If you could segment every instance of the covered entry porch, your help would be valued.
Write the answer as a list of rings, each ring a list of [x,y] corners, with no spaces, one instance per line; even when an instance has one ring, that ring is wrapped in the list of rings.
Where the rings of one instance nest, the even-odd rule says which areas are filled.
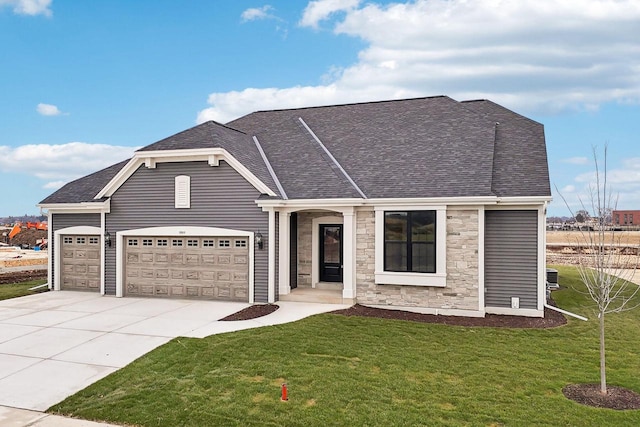
[[[355,304],[356,293],[355,284],[356,216],[354,206],[334,206],[330,208],[313,206],[288,208],[277,210],[278,239],[277,258],[277,287],[278,299],[284,301],[294,301]]]

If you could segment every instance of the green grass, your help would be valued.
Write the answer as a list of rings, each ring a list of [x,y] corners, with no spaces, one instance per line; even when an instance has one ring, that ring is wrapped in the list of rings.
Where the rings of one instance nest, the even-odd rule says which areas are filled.
[[[42,292],[42,290],[34,291],[30,291],[29,288],[46,283],[46,280],[34,280],[31,281],[13,284],[0,284],[0,300],[2,300],[24,296]]]
[[[570,319],[567,326],[546,330],[527,330],[457,327],[370,318],[346,317],[328,314],[315,316],[295,323],[213,336],[205,339],[178,338],[51,408],[50,412],[91,419],[145,426],[535,426],[640,426],[640,411],[616,411],[582,406],[565,398],[560,390],[568,383],[598,382],[598,346],[597,323],[585,297],[570,289],[562,289],[553,294],[560,307],[590,316],[589,322]],[[640,391],[640,310],[608,317],[608,383]],[[573,268],[558,267],[562,285],[574,285],[579,281]],[[290,401],[280,402],[280,385],[288,383]]]

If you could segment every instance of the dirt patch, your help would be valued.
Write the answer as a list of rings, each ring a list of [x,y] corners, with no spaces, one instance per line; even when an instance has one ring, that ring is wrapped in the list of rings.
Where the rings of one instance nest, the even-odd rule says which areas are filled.
[[[239,311],[219,320],[224,321],[234,321],[255,319],[260,317],[265,316],[276,311],[280,307],[275,304],[256,304]]]
[[[605,408],[617,410],[635,410],[640,409],[640,394],[626,388],[614,386],[608,386],[606,395],[600,394],[600,384],[571,384],[563,388],[562,392],[567,398],[584,405],[601,408]]]
[[[571,243],[584,242],[588,232],[570,231],[546,231],[546,237],[547,243]],[[617,231],[615,234],[615,242],[620,244],[631,245],[640,245],[640,231]]]
[[[47,279],[47,275],[48,273],[46,269],[39,269],[35,270],[1,273],[0,274],[0,284],[9,284],[20,283],[35,280],[43,279]]]
[[[405,320],[410,321],[451,325],[457,326],[480,327],[529,328],[550,328],[560,326],[566,324],[567,320],[561,313],[545,308],[544,318],[538,318],[519,316],[502,315],[488,314],[483,317],[472,317],[452,316],[425,314],[416,313],[398,310],[368,307],[357,304],[349,308],[332,312],[330,313],[348,316],[353,316],[376,317],[387,319]]]

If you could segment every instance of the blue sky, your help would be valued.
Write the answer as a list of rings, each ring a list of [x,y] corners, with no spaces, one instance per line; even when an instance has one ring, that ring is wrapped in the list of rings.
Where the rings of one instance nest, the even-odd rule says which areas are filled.
[[[578,0],[566,3],[549,0],[441,0],[387,1],[329,0],[307,1],[144,1],[0,0],[0,199],[0,216],[38,213],[37,203],[64,183],[129,157],[134,150],[209,119],[225,122],[255,110],[438,95],[447,95],[458,100],[488,98],[544,124],[552,185],[557,186],[575,210],[577,195],[584,195],[593,173],[592,146],[609,144],[609,181],[620,197],[618,208],[640,209],[640,1]],[[555,191],[549,215],[565,215],[569,212]]]

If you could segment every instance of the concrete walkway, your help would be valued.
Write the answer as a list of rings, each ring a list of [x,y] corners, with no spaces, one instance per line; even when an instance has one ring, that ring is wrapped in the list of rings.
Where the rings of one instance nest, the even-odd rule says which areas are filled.
[[[143,298],[116,298],[81,292],[62,291],[44,293],[0,302],[0,426],[95,426],[106,425],[42,414],[44,410],[121,368],[148,352],[178,336],[202,338],[210,335],[295,321],[315,314],[346,308],[348,305],[289,302],[279,302],[280,309],[268,315],[254,320],[223,322],[217,321],[250,305],[245,303]]]

